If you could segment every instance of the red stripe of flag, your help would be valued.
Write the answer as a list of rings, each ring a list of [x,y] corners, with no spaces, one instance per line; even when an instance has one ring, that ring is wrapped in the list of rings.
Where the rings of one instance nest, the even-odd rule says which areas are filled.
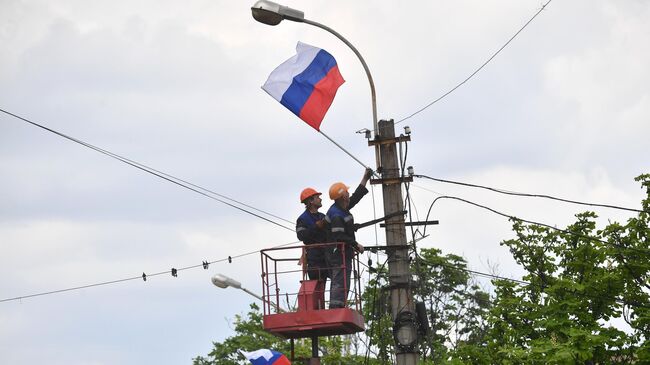
[[[272,365],[291,365],[291,363],[285,355],[281,355],[279,358],[274,361]]]
[[[338,66],[334,66],[329,71],[325,77],[315,84],[312,94],[308,98],[300,112],[300,118],[315,129],[319,130],[322,121],[336,94],[338,87],[342,85],[345,82],[339,71]]]

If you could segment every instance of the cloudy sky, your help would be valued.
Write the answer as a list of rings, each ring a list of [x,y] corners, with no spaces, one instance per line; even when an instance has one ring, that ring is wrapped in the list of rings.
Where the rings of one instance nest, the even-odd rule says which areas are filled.
[[[363,168],[259,89],[271,70],[293,54],[297,40],[323,48],[334,54],[345,79],[321,129],[367,164],[374,163],[373,151],[356,131],[373,125],[366,74],[352,52],[332,35],[309,25],[285,22],[273,28],[255,22],[250,15],[250,2],[214,0],[165,1],[0,0],[0,107],[58,131],[207,188],[291,221],[302,211],[297,196],[306,185],[325,190],[336,180],[356,185]],[[638,207],[643,192],[632,178],[650,170],[649,147],[650,83],[650,3],[642,0],[555,0],[501,53],[470,81],[427,110],[397,125],[398,133],[407,124],[413,131],[407,162],[417,173],[524,192],[548,194],[578,200]],[[0,300],[190,266],[294,241],[294,233],[177,186],[2,113],[0,117]],[[56,294],[0,302],[0,364],[29,364],[46,360],[49,364],[181,364],[210,351],[211,342],[230,335],[233,315],[245,312],[252,298],[240,291],[216,289],[209,280],[217,271],[236,278],[252,291],[261,292],[259,256],[254,254],[202,269],[184,270],[175,278],[167,275]],[[403,119],[463,81],[534,15],[544,3],[540,0],[368,2],[329,1],[286,3],[305,12],[307,18],[332,26],[357,46],[369,65],[376,83],[379,118]],[[436,202],[430,218],[440,220],[421,245],[465,256],[473,269],[517,278],[522,273],[499,242],[512,236],[506,219],[458,201]],[[459,196],[520,217],[559,226],[567,225],[582,207],[546,201],[513,198],[416,179],[410,191],[420,220],[438,194]],[[357,221],[373,219],[373,198],[369,195],[356,209]],[[626,212],[598,209],[602,222],[627,219]],[[369,228],[358,237],[365,244],[386,243]],[[381,189],[374,188],[375,205],[381,206]]]

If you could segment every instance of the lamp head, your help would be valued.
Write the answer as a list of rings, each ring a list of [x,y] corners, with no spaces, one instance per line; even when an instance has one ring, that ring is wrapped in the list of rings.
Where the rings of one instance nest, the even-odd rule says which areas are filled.
[[[215,274],[211,279],[212,283],[216,286],[222,288],[226,288],[230,286],[231,287],[239,289],[241,288],[241,283],[237,281],[222,274]]]
[[[266,0],[258,0],[251,8],[253,18],[259,22],[269,25],[277,25],[284,19],[298,22],[302,22],[304,19],[304,12]]]

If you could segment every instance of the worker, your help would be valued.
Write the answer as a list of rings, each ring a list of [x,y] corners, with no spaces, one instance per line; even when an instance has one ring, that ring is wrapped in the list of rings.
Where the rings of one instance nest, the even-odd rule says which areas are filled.
[[[298,239],[306,245],[321,244],[327,242],[327,237],[325,215],[317,210],[322,207],[321,193],[312,188],[305,188],[300,195],[300,200],[305,206],[305,210],[298,218],[296,224],[296,231]],[[306,250],[306,259],[307,275],[310,280],[318,280],[325,281],[329,275],[329,270],[326,263],[325,248],[321,247],[308,248]]]
[[[330,309],[344,307],[349,289],[353,258],[355,251],[360,253],[364,252],[364,247],[355,240],[354,218],[350,211],[368,192],[366,185],[373,172],[367,167],[360,183],[351,196],[348,191],[349,187],[341,182],[334,183],[329,190],[329,196],[334,202],[327,212],[326,219],[329,226],[329,234],[328,241],[344,243],[343,248],[339,245],[328,247],[327,254],[328,265],[331,269],[330,276]],[[345,264],[345,271],[342,269]]]

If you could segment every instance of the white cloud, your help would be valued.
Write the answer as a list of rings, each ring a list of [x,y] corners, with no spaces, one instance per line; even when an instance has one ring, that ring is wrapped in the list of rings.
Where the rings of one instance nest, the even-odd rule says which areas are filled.
[[[323,47],[335,55],[346,80],[323,124],[323,130],[367,164],[375,160],[373,151],[355,130],[372,126],[367,78],[354,54],[332,35],[315,28],[288,22],[272,28],[252,21],[248,4],[222,1],[154,1],[101,3],[77,1],[3,1],[0,7],[0,106],[83,140],[229,196],[292,221],[303,209],[296,196],[307,185],[324,191],[336,180],[355,186],[361,176],[361,167],[266,95],[259,88],[272,69],[291,55],[298,40]],[[509,189],[635,207],[642,193],[632,177],[647,171],[648,98],[648,6],[646,2],[581,2],[552,2],[526,30],[478,75],[441,102],[408,121],[414,131],[407,161],[418,173]],[[295,241],[294,234],[4,115],[0,117],[0,257],[2,298],[152,273]],[[0,363],[25,364],[47,357],[51,364],[132,363],[179,363],[209,351],[210,343],[231,333],[224,319],[246,310],[250,298],[238,291],[217,291],[208,280],[217,271],[236,278],[253,291],[260,292],[259,255],[253,255],[180,273],[177,279],[168,275],[0,304]],[[467,77],[542,5],[537,1],[487,3],[469,0],[443,4],[424,2],[404,4],[386,1],[372,3],[320,2],[286,5],[304,8],[307,17],[334,27],[362,52],[376,80],[380,118],[403,118]],[[488,262],[497,264],[502,276],[516,276],[521,273],[499,242],[512,236],[507,219],[456,201],[439,201],[429,217],[441,221],[420,244],[467,256],[472,268],[489,272]],[[458,196],[525,218],[561,226],[571,222],[581,207],[506,196],[417,180],[423,188]],[[435,195],[414,186],[411,190],[421,220]],[[354,210],[358,222],[374,218],[371,195]],[[601,221],[626,219],[626,213],[600,209]],[[360,242],[375,244],[374,229],[359,231]],[[380,188],[375,188],[376,215],[382,215]],[[47,338],[50,344],[35,350],[33,338]]]

